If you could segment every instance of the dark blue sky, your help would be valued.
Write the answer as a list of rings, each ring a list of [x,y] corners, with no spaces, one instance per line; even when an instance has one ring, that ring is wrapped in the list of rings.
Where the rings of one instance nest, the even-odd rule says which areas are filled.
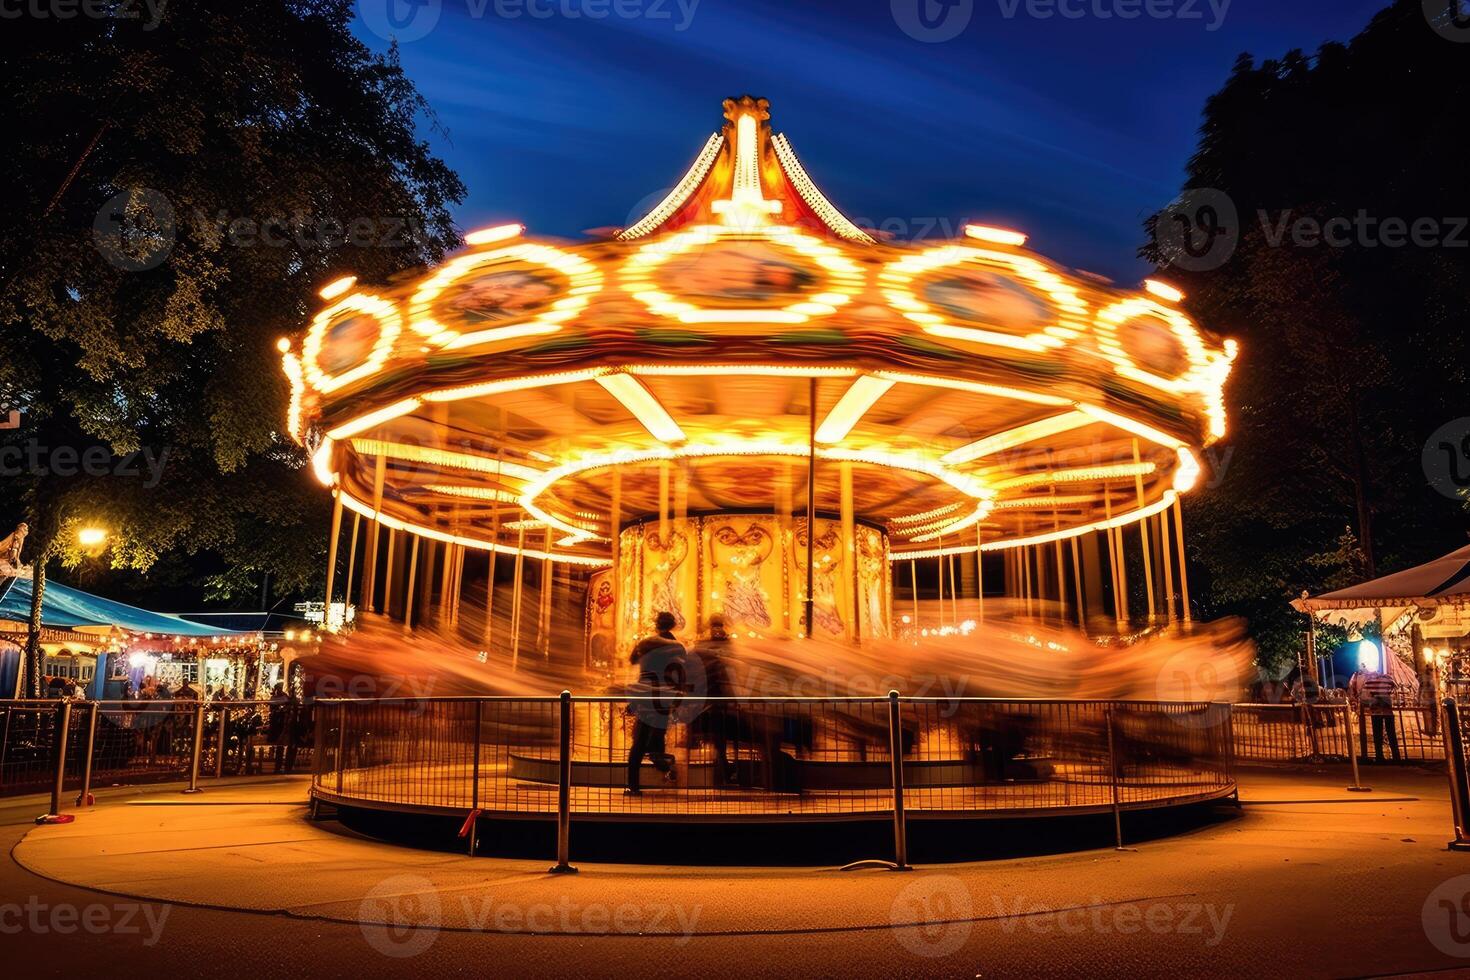
[[[404,38],[432,29],[400,44],[403,63],[449,133],[430,137],[470,190],[457,216],[466,228],[519,219],[540,234],[573,236],[588,228],[627,224],[636,205],[675,182],[705,140],[721,124],[721,99],[746,92],[771,99],[774,127],[790,136],[807,169],[832,200],[852,218],[920,233],[937,222],[985,220],[1027,231],[1035,248],[1063,263],[1133,282],[1146,270],[1134,256],[1144,217],[1177,194],[1205,98],[1217,89],[1242,50],[1262,58],[1353,36],[1387,0],[1229,0],[1175,0],[1131,0],[1189,13],[1190,17],[1103,19],[1094,12],[1125,10],[1130,0],[962,0],[947,12],[933,0],[716,0],[696,0],[360,0],[359,34],[382,50],[386,4],[393,3]],[[924,2],[938,33],[964,28],[950,40],[921,42],[898,24],[917,25],[916,4]],[[601,3],[606,17],[570,17],[561,12]],[[1036,18],[1057,2],[1085,16]]]

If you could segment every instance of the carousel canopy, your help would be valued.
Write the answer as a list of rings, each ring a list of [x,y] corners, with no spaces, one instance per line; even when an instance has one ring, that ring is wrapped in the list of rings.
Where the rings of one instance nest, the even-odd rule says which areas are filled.
[[[88,632],[115,628],[134,633],[151,633],[163,636],[206,637],[225,635],[231,631],[212,628],[169,615],[152,612],[103,598],[56,583],[48,582],[42,599],[42,623],[47,627]],[[8,585],[0,584],[0,620],[25,623],[30,619],[32,584],[28,579],[11,579]]]
[[[1457,606],[1470,603],[1470,546],[1466,546],[1430,562],[1347,588],[1314,597],[1305,597],[1293,601],[1292,605],[1301,612],[1361,609],[1393,609],[1397,607],[1433,607],[1443,605]]]
[[[1199,449],[1225,433],[1222,389],[1237,350],[1208,338],[1178,306],[1181,295],[1163,283],[1132,291],[1062,269],[1028,250],[1017,232],[971,225],[958,241],[881,243],[843,216],[811,181],[784,134],[772,133],[765,99],[727,99],[724,127],[706,140],[686,174],[648,214],[607,240],[569,244],[526,238],[516,225],[466,235],[468,249],[438,268],[391,283],[359,284],[349,276],[322,288],[327,302],[299,344],[283,338],[284,369],[293,387],[288,430],[310,450],[316,474],[352,512],[431,539],[593,566],[607,565],[616,528],[659,513],[772,512],[792,495],[804,506],[807,463],[814,460],[817,512],[835,514],[845,503],[837,473],[843,467],[856,520],[882,527],[892,538],[894,559],[1032,544],[1126,524],[1160,512],[1196,483]]]

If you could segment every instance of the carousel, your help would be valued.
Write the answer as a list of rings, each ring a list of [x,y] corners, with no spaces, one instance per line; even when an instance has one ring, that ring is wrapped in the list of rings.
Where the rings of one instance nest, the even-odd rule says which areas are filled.
[[[883,242],[846,219],[808,176],[786,135],[772,131],[766,99],[726,99],[724,120],[665,198],[630,226],[599,240],[570,243],[529,237],[518,224],[476,231],[444,265],[389,283],[331,282],[304,338],[280,342],[291,394],[288,428],[335,499],[325,608],[454,626],[472,603],[481,647],[516,657],[547,650],[556,620],[574,620],[590,663],[607,663],[668,610],[685,636],[701,636],[716,613],[740,636],[847,641],[957,631],[1007,604],[1077,624],[1103,641],[1190,618],[1179,499],[1200,480],[1202,450],[1226,432],[1222,393],[1237,347],[1211,338],[1180,307],[1181,293],[1162,281],[1131,289],[1063,269],[1030,251],[1021,232],[971,224],[956,241]]]

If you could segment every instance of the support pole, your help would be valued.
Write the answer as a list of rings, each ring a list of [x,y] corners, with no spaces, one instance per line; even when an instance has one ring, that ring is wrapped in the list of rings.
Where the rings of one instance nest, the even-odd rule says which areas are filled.
[[[60,817],[62,806],[61,802],[65,776],[65,765],[68,746],[72,701],[61,701],[57,709],[57,719],[53,743],[56,753],[56,766],[48,814],[38,819],[37,823],[52,822],[61,822],[54,819]]]
[[[518,529],[517,547],[514,564],[511,621],[512,644],[511,651],[511,666],[513,671],[517,669],[521,628],[521,617],[523,604],[524,556],[525,530],[523,522]]]
[[[344,623],[347,607],[351,605],[351,596],[354,578],[361,521],[361,514],[354,512],[353,517],[353,525],[349,553],[349,564],[345,581],[344,600]]]
[[[541,563],[541,586],[538,598],[538,651],[543,659],[549,659],[551,636],[552,591],[554,586],[554,564],[551,559],[551,552],[553,545],[553,531],[549,525],[544,531],[544,546],[545,556]]]
[[[409,567],[405,600],[403,632],[405,636],[411,634],[412,627],[420,544],[419,538],[415,535],[406,534],[406,545],[410,550]]]
[[[378,549],[380,537],[382,500],[386,474],[386,457],[380,455],[376,457],[373,490],[373,517],[371,522],[369,554],[365,555],[362,601],[366,609],[373,610],[377,608],[376,576]],[[388,600],[386,597],[383,606],[386,610]]]
[[[484,700],[476,700],[474,714],[474,739],[472,765],[471,800],[471,816],[468,822],[468,854],[473,857],[477,848],[478,820],[476,816],[480,811],[481,746]]]
[[[1145,593],[1147,598],[1148,622],[1151,626],[1156,618],[1156,607],[1152,566],[1151,549],[1148,532],[1148,522],[1146,517],[1139,521],[1139,529],[1145,578]],[[1145,498],[1141,473],[1135,471],[1135,481],[1137,504],[1141,511],[1145,506]],[[1135,465],[1141,465],[1141,456],[1138,439],[1134,438],[1131,443]]]
[[[1347,747],[1351,762],[1352,782],[1346,789],[1352,792],[1370,792],[1371,788],[1362,785],[1360,780],[1358,756],[1358,748],[1355,744],[1354,731],[1354,717],[1356,706],[1352,704],[1344,704],[1343,709],[1346,721]]]
[[[817,379],[813,376],[809,381],[809,444],[808,465],[806,575],[804,606],[804,632],[807,639],[814,639],[814,544],[816,535],[815,522],[816,432],[817,422]]]
[[[93,769],[97,724],[100,705],[96,702],[91,702],[89,712],[81,788],[76,802],[77,806],[90,806],[93,802],[92,795],[90,791]]]
[[[1125,851],[1121,826],[1121,811],[1119,781],[1119,767],[1116,751],[1116,743],[1113,707],[1108,707],[1105,712],[1110,776],[1111,799],[1115,828],[1115,850]]]
[[[846,579],[850,584],[850,595],[844,609],[849,621],[849,637],[854,640],[861,640],[861,631],[859,591],[861,580],[856,544],[853,486],[853,465],[849,460],[839,463],[839,489],[840,495],[839,510],[843,559]]]
[[[577,869],[569,864],[570,801],[572,762],[571,742],[572,722],[572,704],[570,691],[564,690],[560,697],[558,804],[557,831],[557,864],[550,869],[550,873],[559,874],[577,873]]]
[[[217,730],[217,745],[215,765],[215,779],[223,778],[224,761],[227,743],[228,708],[221,702],[218,709],[219,715]]]
[[[395,571],[397,531],[389,528],[387,536],[387,548],[384,575],[382,610],[383,615],[391,617],[391,608]],[[365,602],[363,608],[371,611],[371,605]]]
[[[1176,496],[1173,507],[1174,513],[1180,584],[1181,606],[1181,617],[1184,624],[1188,627],[1192,622],[1192,612],[1190,607],[1186,557],[1182,513],[1180,498]]]
[[[188,787],[181,792],[188,794],[193,794],[201,792],[198,784],[201,758],[204,723],[204,703],[196,702],[195,709],[191,769]]]
[[[333,596],[343,510],[341,491],[333,493],[334,501],[329,546],[329,554],[326,572],[325,593],[325,602],[323,614],[323,629],[327,632],[333,632],[332,615],[332,600]],[[203,676],[200,680],[202,685]]]
[[[888,697],[891,770],[895,848],[895,866],[892,870],[905,871],[912,870],[907,861],[907,852],[901,717],[899,694],[898,690],[891,690]]]
[[[919,636],[920,623],[918,589],[917,585],[916,558],[909,561],[911,585],[911,594],[913,613],[913,626],[915,638]]]
[[[1470,780],[1467,771],[1463,737],[1458,716],[1458,706],[1453,698],[1446,698],[1441,702],[1447,774],[1450,782],[1450,796],[1455,837],[1447,846],[1452,850],[1470,850]]]
[[[621,467],[614,467],[612,473],[610,528],[612,559],[612,583],[614,602],[614,651],[621,651],[626,648],[623,642],[624,630],[624,610],[625,602],[622,566],[624,558],[621,545],[622,539],[622,500]],[[612,660],[618,659],[616,653]]]
[[[1082,563],[1080,551],[1079,539],[1075,536],[1070,539],[1070,546],[1073,568],[1073,578],[1078,626],[1085,634],[1087,622],[1087,612],[1082,581]]]
[[[1167,612],[1166,621],[1171,625],[1178,619],[1176,606],[1169,518],[1167,508],[1158,514],[1158,528],[1160,549],[1162,557]]]
[[[977,616],[977,624],[984,626],[984,584],[983,565],[984,561],[983,544],[983,531],[980,523],[976,524],[976,570],[978,611]]]

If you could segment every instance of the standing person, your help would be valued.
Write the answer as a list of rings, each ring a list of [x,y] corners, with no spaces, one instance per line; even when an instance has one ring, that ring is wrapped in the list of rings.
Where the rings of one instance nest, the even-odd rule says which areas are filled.
[[[1394,762],[1401,761],[1392,706],[1392,695],[1396,687],[1395,682],[1385,673],[1365,665],[1349,681],[1349,694],[1371,718],[1375,757],[1378,762],[1384,761],[1383,743],[1386,732]]]
[[[280,773],[284,767],[289,729],[287,716],[290,710],[290,700],[283,683],[277,683],[272,691],[270,699],[270,712],[267,733],[267,740],[272,747],[272,758],[275,773]]]
[[[653,700],[640,700],[630,704],[630,711],[635,718],[628,760],[626,795],[639,795],[642,759],[648,755],[667,782],[674,782],[673,759],[665,750],[667,730],[671,722],[671,706],[666,699],[681,690],[685,681],[686,653],[684,646],[673,636],[676,620],[671,612],[659,612],[655,620],[655,634],[638,641],[629,660],[640,672],[632,694],[651,696]]]
[[[711,616],[709,638],[695,643],[689,652],[687,673],[693,694],[705,700],[702,712],[691,726],[694,732],[708,740],[714,749],[715,759],[714,781],[717,786],[737,782],[738,772],[729,765],[728,744],[733,733],[738,757],[738,717],[733,704],[720,700],[732,696],[728,659],[733,645],[722,615]]]

